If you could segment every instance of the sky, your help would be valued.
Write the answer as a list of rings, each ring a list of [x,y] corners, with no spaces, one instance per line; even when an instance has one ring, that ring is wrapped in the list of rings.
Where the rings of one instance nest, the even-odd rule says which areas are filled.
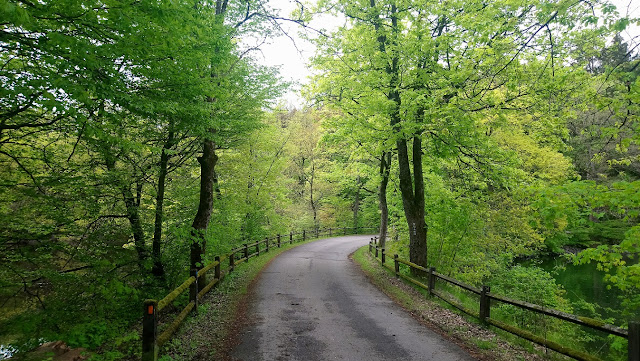
[[[261,52],[256,57],[262,64],[272,66],[280,66],[282,75],[285,80],[297,82],[299,85],[295,86],[286,94],[280,100],[289,108],[295,107],[299,108],[304,105],[304,101],[300,94],[300,85],[308,84],[311,71],[307,68],[307,64],[315,49],[313,45],[300,37],[297,32],[304,30],[299,26],[292,23],[284,23],[283,27],[289,36],[281,35],[261,47]],[[640,18],[640,0],[610,0],[618,9],[619,15]],[[311,27],[329,29],[334,28],[342,24],[344,20],[336,19],[325,15],[311,22]],[[275,9],[281,9],[283,18],[296,8],[298,2],[294,0],[271,0],[269,4]],[[631,47],[636,46],[640,49],[640,26],[630,26],[622,35]]]
[[[267,44],[261,46],[261,53],[256,56],[262,64],[272,66],[280,66],[281,70],[281,74],[285,80],[298,83],[288,93],[284,95],[282,101],[290,107],[295,107],[300,108],[304,102],[299,93],[302,84],[306,84],[311,73],[307,65],[315,50],[314,45],[298,36],[300,32],[306,32],[310,35],[313,35],[313,31],[304,29],[299,25],[292,23],[282,22],[283,28],[287,35],[282,35],[272,40]],[[309,25],[312,29],[333,29],[341,25],[344,20],[337,19],[327,15],[316,17]],[[286,17],[298,6],[296,0],[272,0],[268,3],[275,9],[281,9],[281,16]]]

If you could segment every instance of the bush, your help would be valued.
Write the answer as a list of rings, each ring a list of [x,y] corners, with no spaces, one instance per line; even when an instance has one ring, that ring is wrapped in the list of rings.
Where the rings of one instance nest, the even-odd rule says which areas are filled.
[[[503,295],[507,297],[540,305],[568,312],[572,311],[569,301],[563,297],[566,292],[561,285],[558,285],[550,273],[538,267],[533,266],[525,267],[520,265],[516,265],[493,276],[489,284],[492,288],[492,293]],[[508,320],[516,324],[521,327],[547,328],[549,325],[545,323],[544,316],[512,306],[504,304],[500,304],[497,311]]]

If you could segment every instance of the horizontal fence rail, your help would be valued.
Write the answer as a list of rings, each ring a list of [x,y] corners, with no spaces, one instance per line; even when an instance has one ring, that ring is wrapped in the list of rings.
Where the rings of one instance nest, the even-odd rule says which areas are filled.
[[[157,361],[160,348],[170,340],[172,336],[190,313],[197,313],[198,303],[208,292],[222,281],[226,275],[233,271],[236,266],[252,258],[268,252],[273,247],[279,248],[283,245],[291,244],[321,237],[337,235],[357,234],[364,231],[377,230],[373,227],[341,227],[339,228],[316,228],[282,235],[278,234],[273,237],[268,237],[252,243],[246,243],[239,247],[232,249],[230,253],[220,256],[215,256],[214,261],[199,270],[191,269],[189,277],[183,283],[160,300],[148,299],[144,301],[142,340],[142,361]],[[189,302],[168,326],[164,327],[162,332],[159,332],[159,313],[170,305],[187,290],[189,290]],[[213,278],[207,283],[207,276],[212,269],[214,273]],[[224,270],[222,264],[226,265]]]
[[[628,330],[591,318],[579,316],[542,306],[497,295],[490,292],[490,287],[486,286],[479,288],[468,285],[460,281],[436,272],[435,268],[426,268],[401,258],[395,253],[393,257],[393,266],[387,264],[385,249],[380,247],[376,237],[371,239],[369,246],[369,252],[380,262],[383,267],[388,269],[394,273],[396,277],[401,278],[419,287],[428,291],[429,295],[436,296],[461,311],[479,319],[483,325],[491,325],[518,336],[578,360],[595,361],[600,359],[587,353],[569,348],[563,345],[514,326],[510,325],[491,317],[492,300],[536,313],[552,317],[564,321],[569,322],[608,334],[628,339],[628,361],[640,361],[640,322],[630,321]],[[436,289],[436,279],[458,287],[478,296],[479,300],[478,310],[473,310],[462,305],[460,300],[451,295]],[[425,274],[427,284],[421,279],[409,276],[400,272],[401,264]]]

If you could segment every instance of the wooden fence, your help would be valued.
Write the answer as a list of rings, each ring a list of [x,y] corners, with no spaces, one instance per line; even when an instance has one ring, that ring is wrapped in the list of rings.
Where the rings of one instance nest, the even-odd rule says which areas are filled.
[[[198,303],[206,293],[221,282],[227,274],[233,271],[235,267],[251,258],[267,252],[274,247],[279,248],[283,245],[326,236],[336,236],[357,233],[367,230],[377,230],[377,228],[367,227],[344,227],[340,228],[318,228],[269,237],[234,249],[229,253],[221,256],[215,256],[214,261],[199,270],[194,269],[190,270],[190,277],[161,300],[148,299],[144,301],[143,314],[142,347],[142,361],[157,361],[160,347],[167,343],[182,323],[191,312],[197,312]],[[159,332],[159,313],[176,300],[181,294],[189,289],[189,302],[168,326],[162,327],[162,332]],[[206,276],[212,269],[214,273],[213,279],[207,283]],[[200,290],[199,285],[205,285]]]
[[[473,287],[453,278],[438,273],[434,267],[426,268],[400,258],[394,253],[393,260],[393,266],[388,265],[384,248],[380,248],[376,238],[371,239],[369,250],[384,267],[394,272],[396,276],[428,291],[430,295],[438,297],[461,311],[479,319],[483,325],[491,325],[548,348],[578,360],[593,361],[601,360],[584,352],[572,349],[563,345],[514,326],[510,325],[491,317],[491,308],[493,301],[511,305],[521,309],[552,317],[623,338],[628,339],[628,361],[640,361],[640,322],[630,321],[627,330],[612,325],[606,324],[601,321],[571,314],[557,310],[526,302],[512,299],[491,293],[488,285],[480,288]],[[451,295],[437,289],[436,284],[437,280],[444,282],[479,296],[478,311],[463,306],[460,301]],[[400,265],[406,265],[411,269],[423,272],[426,276],[426,280],[418,278],[411,277],[400,272]]]

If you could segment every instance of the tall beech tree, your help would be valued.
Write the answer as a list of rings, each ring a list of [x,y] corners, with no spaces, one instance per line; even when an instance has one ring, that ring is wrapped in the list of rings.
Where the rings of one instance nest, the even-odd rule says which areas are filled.
[[[408,226],[411,262],[426,266],[427,252],[424,194],[428,189],[423,176],[423,153],[427,143],[436,145],[442,156],[457,157],[476,169],[491,167],[495,163],[487,129],[500,127],[500,114],[520,112],[557,120],[559,125],[567,114],[552,99],[564,97],[581,82],[575,81],[582,68],[568,68],[563,65],[573,61],[566,49],[574,39],[600,36],[607,30],[594,25],[591,5],[579,2],[523,1],[493,2],[489,4],[453,2],[373,1],[365,0],[354,2],[328,1],[320,4],[341,13],[350,20],[350,24],[336,31],[332,37],[316,39],[321,51],[315,59],[316,66],[324,72],[318,78],[316,90],[320,97],[348,112],[361,117],[375,115],[386,118],[390,130],[386,149],[397,151],[398,177],[405,218]],[[554,106],[544,108],[542,102]]]
[[[260,121],[263,110],[278,93],[281,86],[276,84],[277,78],[272,69],[255,66],[245,59],[234,56],[230,56],[231,61],[221,64],[217,64],[220,73],[211,77],[221,84],[225,84],[216,94],[208,97],[208,102],[211,107],[211,120],[203,126],[200,136],[202,140],[202,153],[197,157],[200,165],[200,197],[196,215],[193,221],[194,239],[191,249],[191,264],[194,268],[202,263],[205,252],[206,239],[205,234],[210,221],[215,197],[218,193],[216,166],[219,158],[218,151],[227,148],[240,141],[250,132],[260,126]]]
[[[243,35],[232,26],[242,22],[260,32],[245,2],[211,4],[195,1],[156,2],[152,1],[7,1],[0,5],[0,64],[0,180],[0,212],[4,221],[0,229],[0,274],[3,281],[2,304],[11,301],[31,311],[17,315],[10,328],[19,334],[50,339],[71,338],[86,328],[97,327],[96,340],[124,325],[127,315],[113,324],[95,325],[101,314],[106,322],[137,302],[140,290],[152,283],[146,277],[150,269],[159,277],[166,271],[162,261],[178,256],[161,253],[166,239],[166,220],[177,229],[187,206],[193,211],[191,189],[176,189],[175,184],[190,186],[195,145],[213,142],[205,151],[230,146],[257,126],[266,99],[275,96],[275,72],[253,66],[231,37]],[[217,14],[232,13],[234,25],[226,24]],[[87,313],[88,298],[101,306]],[[249,2],[253,6],[264,11],[263,4]],[[173,266],[171,277],[179,274]],[[165,279],[169,285],[177,280]]]
[[[393,153],[390,151],[385,151],[380,157],[380,166],[379,170],[380,182],[378,189],[378,202],[380,213],[380,226],[379,231],[380,247],[385,248],[388,233],[389,215],[387,196],[387,190],[389,181],[392,158]]]

